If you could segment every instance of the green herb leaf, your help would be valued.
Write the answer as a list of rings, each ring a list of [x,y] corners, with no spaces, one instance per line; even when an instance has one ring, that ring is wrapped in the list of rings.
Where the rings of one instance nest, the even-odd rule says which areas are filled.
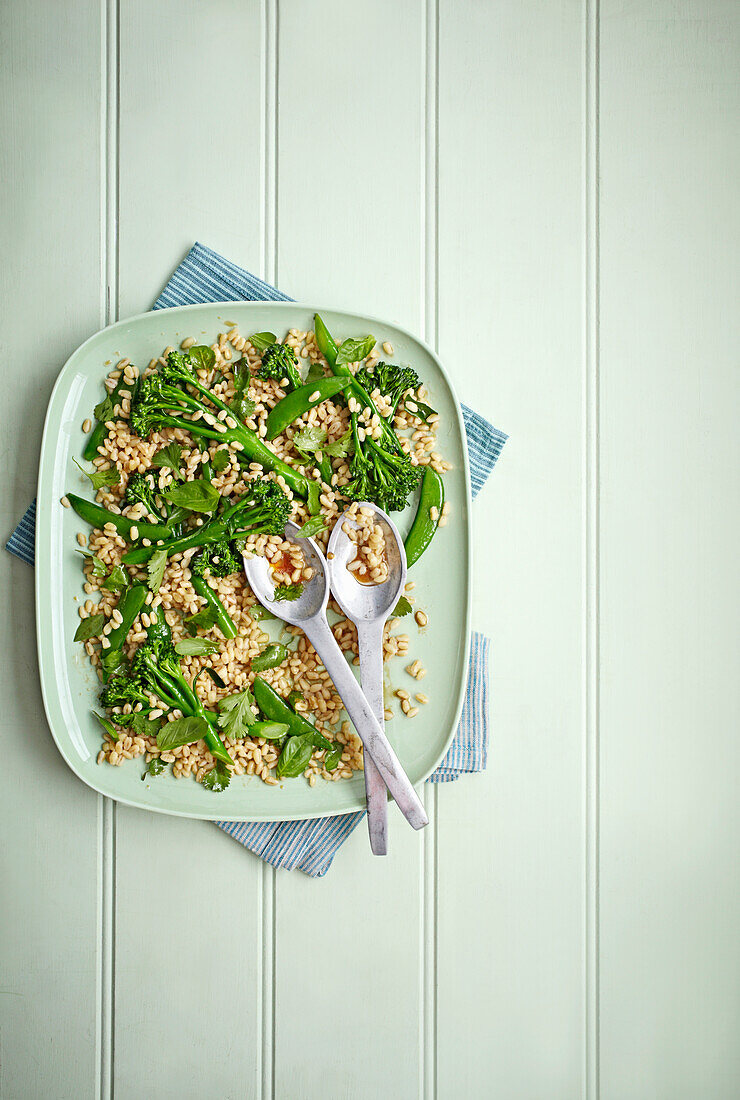
[[[335,743],[332,748],[327,751],[324,761],[324,767],[326,770],[331,772],[335,770],[341,760],[343,746],[337,743]]]
[[[322,379],[326,376],[324,368],[321,363],[314,360],[312,360],[310,364],[304,384],[308,384],[315,381]]]
[[[323,515],[319,514],[312,517],[303,524],[299,529],[297,533],[297,537],[302,538],[307,538],[312,537],[328,529]],[[284,598],[292,598],[290,597],[281,597]]]
[[[155,467],[168,468],[178,477],[180,476],[180,469],[182,462],[182,449],[180,445],[174,442],[169,444],[153,455],[151,459],[151,465]]]
[[[111,721],[97,712],[93,711],[94,716],[98,719],[99,723],[114,741],[118,741],[119,737],[118,733]]]
[[[101,665],[106,678],[109,678],[117,672],[125,669],[126,665],[126,661],[123,652],[119,647],[101,651]]]
[[[252,709],[255,700],[248,688],[240,692],[233,694],[219,701],[218,706],[219,712],[218,725],[224,732],[226,736],[232,739],[240,739],[248,735],[249,727],[255,723],[256,719]]]
[[[130,585],[128,574],[122,565],[118,563],[102,583],[102,587],[113,592],[119,592],[124,590]]]
[[[206,773],[201,780],[201,784],[207,789],[215,793],[223,792],[229,785],[231,778],[231,772],[227,765],[221,761],[217,761],[215,767]]]
[[[107,394],[103,400],[94,407],[94,416],[100,422],[105,423],[113,419],[114,415],[114,405],[110,394]]]
[[[326,439],[326,430],[312,426],[307,426],[295,434],[292,441],[295,446],[300,450],[304,452],[314,452],[325,449],[322,445]]]
[[[217,611],[212,606],[207,606],[206,608],[185,618],[184,623],[189,635],[192,637],[196,635],[198,629],[209,629],[217,623],[218,617]]]
[[[304,587],[302,583],[296,583],[287,585],[283,584],[275,586],[273,600],[283,600],[292,602],[298,599],[302,593]]]
[[[195,370],[203,369],[209,370],[215,365],[216,359],[215,353],[210,346],[201,345],[197,345],[190,348],[188,354]]]
[[[352,429],[350,428],[345,434],[338,439],[325,445],[321,449],[324,454],[333,457],[345,457],[349,452],[352,447]]]
[[[294,708],[297,702],[303,701],[304,697],[302,693],[296,689],[293,689],[288,695],[286,700],[289,705]]]
[[[167,562],[167,552],[166,548],[162,547],[155,550],[147,564],[148,586],[152,592],[158,592],[161,587]]]
[[[74,636],[74,641],[86,641],[95,637],[99,637],[103,628],[106,619],[102,613],[98,613],[90,616],[80,621]]]
[[[218,688],[225,689],[226,685],[221,677],[211,668],[207,667],[205,671],[216,685]]]
[[[199,479],[172,486],[162,494],[169,502],[179,507],[201,513],[209,513],[215,511],[220,499],[219,491],[213,487],[211,483],[203,479]]]
[[[253,414],[256,408],[256,403],[243,393],[239,393],[234,398],[229,406],[240,420],[245,421]]]
[[[209,730],[209,724],[205,718],[198,716],[188,716],[166,723],[157,735],[157,746],[161,751],[165,751],[198,741],[205,737]]]
[[[156,756],[149,763],[142,776],[142,780],[144,780],[148,777],[156,777],[166,770],[166,763]]]
[[[277,764],[276,772],[277,778],[294,778],[300,776],[306,769],[311,759],[314,749],[310,736],[292,736],[286,741]]]
[[[114,466],[107,470],[100,470],[90,473],[84,469],[80,463],[74,458],[73,460],[80,470],[89,480],[93,489],[97,491],[104,487],[110,486],[114,486],[120,483],[120,471]]]
[[[93,568],[92,569],[92,576],[97,578],[106,576],[107,568],[100,558],[94,555],[92,551],[85,549],[77,549],[77,552],[91,560]]]
[[[253,671],[257,672],[276,667],[283,663],[287,659],[288,652],[285,646],[281,643],[273,643],[267,647],[252,659],[251,666]]]
[[[343,365],[364,360],[370,353],[375,345],[375,340],[374,336],[369,335],[360,339],[347,339],[343,341],[339,347],[336,362],[337,366]]]
[[[268,331],[256,333],[249,337],[250,342],[257,351],[262,352],[277,340],[276,335]]]
[[[162,718],[150,719],[143,713],[136,712],[131,715],[130,726],[137,735],[141,736],[156,737],[158,732],[162,725]]]
[[[275,620],[277,617],[271,611],[259,604],[249,607],[249,614],[253,621],[258,622],[268,620]]]
[[[219,643],[205,638],[197,637],[182,640],[176,643],[174,647],[177,654],[181,656],[202,656],[211,655],[219,651]]]
[[[411,613],[412,609],[412,605],[406,597],[402,596],[398,601],[393,613],[394,616],[403,617]]]
[[[428,422],[430,416],[437,412],[431,406],[419,400],[415,396],[411,396],[404,399],[404,408],[412,415],[418,416],[424,423]],[[414,409],[408,408],[409,400],[415,407]]]
[[[230,462],[230,457],[227,449],[219,449],[214,455],[211,462],[212,469],[215,474],[220,474],[226,469]]]
[[[253,723],[249,730],[249,735],[254,738],[262,738],[268,740],[281,740],[288,732],[290,728],[288,724],[269,720],[260,720]]]

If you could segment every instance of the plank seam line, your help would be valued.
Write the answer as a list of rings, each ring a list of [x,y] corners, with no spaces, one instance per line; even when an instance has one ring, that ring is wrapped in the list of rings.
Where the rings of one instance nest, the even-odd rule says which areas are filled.
[[[278,0],[262,0],[261,17],[261,54],[262,58],[261,87],[262,108],[261,129],[261,165],[260,180],[261,204],[260,261],[262,278],[275,286],[277,282],[278,222],[277,205],[278,183]],[[261,968],[261,996],[259,1014],[260,1043],[258,1056],[260,1062],[258,1079],[262,1100],[275,1100],[275,1055],[276,907],[277,885],[275,868],[263,861],[260,892]]]
[[[599,83],[600,11],[599,0],[585,0],[584,58],[585,62],[584,100],[584,247],[585,304],[584,363],[584,585],[584,641],[585,667],[583,704],[585,731],[584,787],[585,845],[585,956],[584,960],[586,1039],[584,1077],[587,1100],[598,1100],[600,1091],[599,958],[599,855],[600,649],[600,579],[599,564],[600,542],[600,354],[599,148]]]
[[[423,220],[422,305],[425,338],[434,347],[438,347],[439,327],[438,255],[439,193],[438,121],[439,113],[438,72],[439,13],[438,0],[426,0],[423,10],[422,27],[422,55],[423,151],[421,181],[423,200],[421,205]],[[422,1002],[420,1076],[421,1090],[424,1100],[433,1100],[437,1095],[437,1048],[438,1014],[437,996],[438,928],[438,790],[436,785],[425,785],[425,804],[432,820],[423,833],[422,898],[423,915],[421,924]]]
[[[108,325],[119,318],[119,247],[118,234],[119,218],[120,64],[119,41],[120,17],[119,0],[101,0],[101,113],[100,117],[101,273],[101,324]],[[99,795],[98,877],[98,905],[99,937],[97,995],[97,1076],[96,1093],[103,1100],[112,1100],[114,1092],[115,963],[116,831],[116,805],[112,800]]]

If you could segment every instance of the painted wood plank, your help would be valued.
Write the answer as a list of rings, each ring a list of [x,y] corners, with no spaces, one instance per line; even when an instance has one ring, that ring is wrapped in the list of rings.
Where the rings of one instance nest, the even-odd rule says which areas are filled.
[[[737,576],[735,528],[738,496],[737,374],[740,220],[737,207],[740,11],[734,3],[664,2],[621,4],[608,1],[601,6],[601,567],[601,1057],[603,1098],[723,1098],[740,1094],[739,887],[736,865],[740,828],[738,797]]]
[[[461,396],[511,435],[492,481],[475,504],[474,626],[492,636],[492,735],[488,771],[440,790],[438,797],[438,1095],[573,1098],[582,1094],[584,1049],[583,899],[582,552],[581,458],[582,438],[582,30],[579,4],[510,3],[467,5],[464,19],[455,4],[441,0],[439,39],[439,322],[441,355],[458,381]]]
[[[117,814],[115,1064],[116,1097],[251,1097],[261,1094],[263,1030],[263,958],[272,948],[262,942],[262,864],[210,823],[170,818],[119,808]],[[258,273],[261,262],[261,142],[260,5],[256,0],[240,7],[174,3],[151,4],[132,1],[122,5],[120,31],[120,316],[149,308],[180,258],[197,238]],[[222,76],[208,78],[207,68],[222,61]]]
[[[421,214],[419,200],[422,166],[421,5],[399,5],[387,0],[346,5],[336,0],[320,0],[306,20],[305,5],[289,0],[280,4],[279,45],[278,279],[291,294],[388,316],[419,332],[421,321]],[[275,1095],[285,1098],[416,1096],[421,1086],[422,966],[423,842],[391,808],[389,856],[372,858],[364,822],[342,849],[325,880],[309,880],[298,874],[278,874],[276,884],[276,998]],[[301,59],[321,59],[306,67]]]
[[[34,497],[45,404],[63,361],[100,323],[99,123],[100,5],[82,0],[76,6],[54,7],[38,2],[2,6],[0,17],[3,63],[0,67],[0,173],[4,182],[0,229],[5,260],[0,269],[0,289],[4,318],[0,368],[15,411],[3,417],[0,505],[5,539]],[[59,755],[47,727],[37,683],[32,569],[3,551],[0,556],[3,590],[11,595],[13,612],[0,622],[3,767],[2,771],[0,876],[3,884],[3,927],[0,968],[2,1049],[0,1094],[9,1097],[96,1097],[98,1072],[98,797],[71,773]],[[74,65],[59,42],[75,42]],[[60,204],[59,195],[75,197]]]

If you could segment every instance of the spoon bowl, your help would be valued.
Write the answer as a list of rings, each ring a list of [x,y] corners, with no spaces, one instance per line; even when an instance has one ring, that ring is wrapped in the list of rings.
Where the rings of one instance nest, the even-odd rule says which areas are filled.
[[[260,556],[244,557],[244,566],[248,582],[258,600],[276,614],[279,618],[292,625],[300,626],[324,612],[328,603],[329,593],[325,559],[312,539],[298,537],[299,528],[295,524],[288,522],[285,528],[284,538],[299,547],[307,564],[313,569],[313,576],[303,583],[302,592],[295,601],[274,599],[275,585],[272,579],[270,566],[266,558]]]
[[[347,513],[336,523],[328,544],[331,566],[331,583],[332,593],[344,613],[356,623],[384,620],[391,614],[403,592],[407,574],[406,558],[402,539],[395,525],[386,513],[373,504],[361,502],[359,507],[372,509],[376,522],[381,526],[385,540],[385,554],[388,565],[388,576],[385,581],[376,584],[360,582],[348,567],[354,556],[356,546],[344,529],[346,522],[357,529],[357,525]]]

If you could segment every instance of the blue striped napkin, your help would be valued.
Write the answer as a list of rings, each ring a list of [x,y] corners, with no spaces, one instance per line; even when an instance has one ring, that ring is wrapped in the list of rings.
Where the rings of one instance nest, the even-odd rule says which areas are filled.
[[[217,822],[220,828],[271,865],[289,870],[298,868],[314,878],[327,872],[339,847],[365,816],[363,812],[299,821],[254,823],[246,822]],[[197,242],[174,273],[155,304],[154,309],[208,302],[237,301],[292,301],[288,296]],[[489,718],[488,697],[488,662],[489,640],[481,633],[473,633],[471,643],[468,684],[458,729],[448,753],[428,781],[445,782],[456,780],[462,773],[479,771],[486,768]],[[508,437],[473,410],[462,405],[467,438],[473,499],[477,495],[490,473]],[[34,564],[36,502],[33,501],[6,544],[7,549],[30,565]]]

